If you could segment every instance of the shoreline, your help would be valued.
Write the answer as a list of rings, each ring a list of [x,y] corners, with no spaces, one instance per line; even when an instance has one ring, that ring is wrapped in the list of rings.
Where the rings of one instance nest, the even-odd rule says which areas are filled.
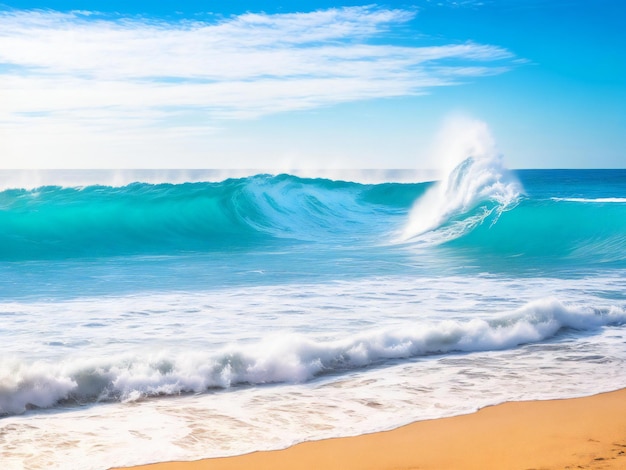
[[[191,462],[168,462],[137,466],[133,470],[231,470],[248,468],[257,470],[320,469],[363,469],[380,470],[439,469],[493,470],[508,469],[532,470],[573,469],[611,469],[626,468],[626,389],[586,397],[540,401],[509,402],[484,408],[471,414],[415,422],[393,430],[355,436],[300,443],[282,450],[262,451],[231,457],[205,459]]]

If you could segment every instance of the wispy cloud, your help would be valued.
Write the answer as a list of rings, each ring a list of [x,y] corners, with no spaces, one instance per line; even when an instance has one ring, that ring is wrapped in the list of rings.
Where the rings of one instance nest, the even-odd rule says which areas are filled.
[[[499,47],[467,43],[434,47],[410,47],[368,43],[373,39],[384,41],[386,31],[413,19],[415,12],[364,7],[355,7],[293,14],[247,14],[213,23],[186,21],[173,23],[136,18],[104,18],[94,15],[45,11],[8,11],[0,14],[0,73],[4,95],[1,121],[24,120],[50,115],[65,119],[121,119],[142,117],[149,120],[162,121],[185,112],[202,113],[212,118],[244,118],[285,111],[310,108],[348,101],[424,93],[431,87],[453,85],[461,78],[501,73],[507,66],[467,66],[467,62],[490,62],[511,59],[513,54]]]

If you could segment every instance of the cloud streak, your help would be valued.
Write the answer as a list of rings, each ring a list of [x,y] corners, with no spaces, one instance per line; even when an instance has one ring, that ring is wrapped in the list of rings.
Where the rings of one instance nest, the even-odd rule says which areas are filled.
[[[57,119],[103,120],[108,116],[114,128],[116,119],[143,117],[149,122],[168,122],[168,117],[201,113],[212,119],[251,118],[273,113],[314,108],[348,101],[421,94],[433,87],[454,85],[468,78],[506,71],[513,54],[499,47],[467,43],[432,47],[416,47],[379,44],[373,45],[371,40],[384,41],[387,31],[414,19],[414,11],[354,7],[294,14],[246,14],[212,23],[187,21],[173,23],[136,18],[106,18],[80,13],[62,13],[47,11],[21,11],[0,13],[0,71],[4,100],[1,119],[4,123],[53,116]],[[496,61],[498,66],[484,65]]]

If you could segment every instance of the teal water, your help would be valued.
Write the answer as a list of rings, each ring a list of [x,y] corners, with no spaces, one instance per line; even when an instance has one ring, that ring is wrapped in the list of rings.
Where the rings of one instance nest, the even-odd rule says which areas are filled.
[[[419,234],[398,244],[396,234],[403,229],[412,206],[434,183],[398,183],[364,184],[322,179],[305,179],[287,175],[260,175],[212,183],[160,184],[136,183],[120,187],[101,186],[71,187],[45,186],[30,190],[11,189],[0,192],[0,258],[6,279],[12,277],[12,271],[23,272],[36,284],[38,271],[47,277],[50,269],[69,269],[67,282],[70,286],[83,268],[105,272],[108,265],[123,275],[125,269],[140,270],[144,264],[152,281],[159,282],[155,269],[175,269],[177,257],[192,275],[185,283],[198,279],[198,270],[204,270],[209,283],[213,272],[222,280],[240,276],[241,271],[257,269],[280,276],[280,264],[307,262],[307,275],[344,275],[375,274],[382,268],[387,275],[396,269],[402,274],[416,253],[432,262],[428,269],[453,270],[459,256],[469,263],[491,267],[493,263],[518,269],[547,270],[575,265],[577,270],[593,267],[623,267],[626,260],[626,173],[622,170],[528,170],[515,173],[520,186],[504,211],[481,218],[482,211],[497,209],[501,203],[487,193],[469,206],[450,214],[429,232],[441,234],[441,238],[424,250]],[[58,295],[73,295],[73,291],[63,292],[63,283],[53,287]],[[223,257],[234,261],[223,273]],[[340,272],[332,268],[339,257],[343,259]],[[168,272],[163,273],[164,283],[172,282]],[[28,286],[28,294],[36,294],[36,286]],[[463,226],[468,220],[478,217],[478,222]],[[102,286],[102,293],[115,286],[110,284]],[[18,294],[17,286],[10,284],[12,294]],[[460,233],[449,234],[451,226]],[[267,269],[277,263],[277,269]]]
[[[158,184],[136,183],[121,187],[93,186],[74,188],[46,186],[30,190],[6,190],[0,193],[0,260],[11,261],[99,258],[142,255],[175,256],[187,253],[201,254],[238,251],[277,250],[309,243],[310,247],[319,246],[322,257],[330,245],[360,247],[362,251],[388,244],[395,229],[400,231],[413,204],[433,183],[406,183],[362,184],[320,179],[305,179],[287,175],[258,175],[214,183]],[[521,191],[495,224],[490,220],[445,241],[444,245],[460,249],[472,246],[476,253],[525,256],[550,256],[551,261],[563,260],[580,250],[590,255],[609,250],[617,262],[626,258],[622,247],[626,226],[626,175],[623,170],[530,170],[517,172]],[[466,219],[499,203],[487,193],[483,199],[443,220],[436,230]],[[589,257],[588,263],[608,261]]]
[[[27,458],[33,468],[98,468],[143,462],[117,438],[128,432],[128,448],[149,434],[156,458],[195,458],[283,446],[295,440],[371,431],[418,419],[470,411],[467,403],[492,404],[503,400],[571,396],[626,387],[626,293],[626,170],[507,170],[497,161],[468,158],[438,181],[365,183],[334,179],[261,174],[211,181],[67,185],[7,186],[0,194],[0,447],[9,468],[19,468]],[[211,423],[223,438],[187,440],[163,434],[146,422],[178,418],[174,426],[193,430]],[[106,423],[110,434],[95,433],[106,446],[81,438],[81,444],[63,446],[54,428],[69,434],[76,423],[86,423],[85,412],[95,425]],[[272,428],[272,418],[285,425],[284,432],[261,437],[245,426],[258,422]],[[227,445],[244,426],[251,437]],[[79,458],[88,452],[100,454],[101,464]],[[407,402],[417,403],[409,414],[397,415]],[[355,395],[378,407],[354,405]]]

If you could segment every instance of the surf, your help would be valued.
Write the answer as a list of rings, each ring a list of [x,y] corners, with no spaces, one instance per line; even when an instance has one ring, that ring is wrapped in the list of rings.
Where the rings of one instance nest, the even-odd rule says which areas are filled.
[[[582,307],[564,304],[552,297],[531,302],[514,311],[463,320],[417,321],[394,327],[376,328],[341,338],[325,339],[303,334],[275,335],[270,334],[252,343],[234,343],[220,349],[174,351],[163,349],[151,353],[147,351],[98,357],[69,357],[54,363],[41,359],[33,361],[7,357],[0,358],[0,415],[19,414],[31,409],[116,401],[136,401],[142,398],[205,392],[215,389],[235,389],[239,386],[285,383],[303,383],[323,375],[342,373],[357,369],[379,365],[391,360],[404,360],[433,355],[452,355],[460,353],[511,349],[523,344],[542,342],[568,330],[589,334],[607,326],[618,326],[626,323],[626,311],[618,307]]]

